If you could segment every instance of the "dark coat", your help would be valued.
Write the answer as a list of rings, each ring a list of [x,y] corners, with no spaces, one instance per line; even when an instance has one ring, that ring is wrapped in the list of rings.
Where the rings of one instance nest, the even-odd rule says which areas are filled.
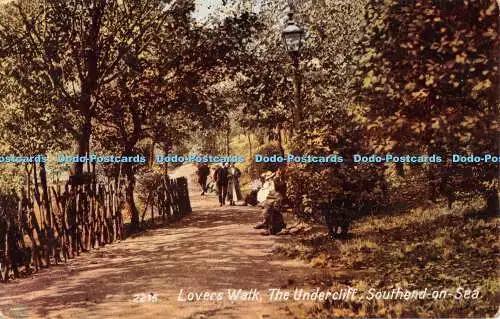
[[[219,185],[223,185],[228,183],[228,168],[226,167],[218,167],[215,172],[214,174],[214,178],[215,182]]]
[[[197,176],[198,174],[198,180],[201,184],[201,182],[205,182],[210,174],[210,169],[207,164],[202,164],[202,165],[198,167]]]

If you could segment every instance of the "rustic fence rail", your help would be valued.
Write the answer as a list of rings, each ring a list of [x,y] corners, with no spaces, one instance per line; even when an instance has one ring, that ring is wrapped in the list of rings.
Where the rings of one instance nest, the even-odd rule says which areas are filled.
[[[125,201],[125,193],[118,183],[98,184],[93,177],[92,182],[82,185],[66,184],[63,192],[59,186],[50,187],[42,187],[42,192],[38,192],[38,186],[30,189],[23,189],[20,194],[14,191],[9,194],[0,195],[0,280],[6,282],[11,277],[20,277],[20,273],[29,273],[45,267],[64,262],[96,247],[102,247],[126,236],[122,212]],[[183,177],[166,181],[154,193],[152,204],[165,219],[179,218],[191,211],[186,178]]]
[[[183,177],[173,179],[168,179],[162,178],[156,181],[155,187],[150,193],[146,202],[145,208],[142,215],[141,222],[144,225],[144,220],[149,209],[151,216],[151,220],[154,224],[155,218],[155,210],[158,217],[162,219],[165,222],[181,219],[186,214],[192,212],[189,198],[187,178]]]

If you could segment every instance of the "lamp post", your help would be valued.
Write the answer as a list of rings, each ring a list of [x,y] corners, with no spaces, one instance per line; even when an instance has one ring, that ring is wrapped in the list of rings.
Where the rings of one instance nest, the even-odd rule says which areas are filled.
[[[300,67],[300,51],[304,34],[304,30],[293,20],[293,11],[289,10],[287,22],[282,32],[282,37],[288,52],[293,60],[294,86],[295,95],[294,100],[295,107],[294,114],[294,128],[300,132],[302,117],[301,94],[301,79],[299,65]]]

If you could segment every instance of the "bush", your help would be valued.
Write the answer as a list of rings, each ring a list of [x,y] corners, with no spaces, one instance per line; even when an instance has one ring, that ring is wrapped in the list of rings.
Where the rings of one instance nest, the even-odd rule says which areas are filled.
[[[324,214],[345,214],[349,221],[377,210],[385,201],[387,197],[387,184],[384,177],[385,167],[374,165],[360,165],[342,164],[338,166],[322,166],[308,167],[304,164],[288,166],[286,174],[288,194],[289,198],[294,205],[294,211],[297,216],[307,219],[322,219]]]
[[[367,115],[371,123],[367,135],[384,152],[441,154],[445,159],[454,154],[468,155],[499,154],[498,138],[500,131],[498,119],[498,61],[500,42],[498,31],[498,4],[493,0],[420,1],[370,0],[366,8],[366,25],[363,55],[359,60],[360,91],[359,98],[369,103],[370,109]],[[488,205],[491,212],[498,209],[498,165],[460,165],[452,164],[452,168],[442,165],[430,166],[429,174],[434,188],[431,192],[452,198],[460,193],[472,195],[479,193],[488,198]]]
[[[295,215],[301,218],[312,219],[320,219],[325,218],[327,222],[338,219],[351,221],[355,218],[377,210],[385,201],[387,197],[387,185],[384,174],[386,169],[384,165],[370,164],[357,165],[344,162],[338,163],[320,164],[316,163],[306,164],[289,164],[286,172],[288,196],[293,205]],[[329,155],[337,153],[345,159],[351,158],[352,154],[367,152],[369,145],[363,139],[364,125],[358,125],[351,115],[338,113],[343,116],[344,130],[341,131],[325,124],[324,131],[305,132],[306,137],[295,140],[293,153],[309,155]]]

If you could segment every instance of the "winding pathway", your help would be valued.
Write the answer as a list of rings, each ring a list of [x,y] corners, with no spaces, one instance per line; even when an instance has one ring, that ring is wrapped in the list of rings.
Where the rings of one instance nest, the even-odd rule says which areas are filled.
[[[43,270],[29,278],[14,281],[0,286],[0,318],[189,318],[293,318],[288,306],[291,301],[272,302],[268,301],[268,289],[301,287],[302,280],[313,271],[308,265],[273,254],[273,249],[278,242],[287,240],[287,236],[263,236],[251,227],[260,219],[258,208],[250,207],[218,207],[215,196],[205,196],[193,195],[192,202],[194,212],[179,222],[164,228],[151,230],[140,235],[82,255],[64,265]],[[257,301],[230,301],[227,294],[228,289],[258,289],[261,298]],[[184,300],[189,292],[224,292],[223,301],[178,301],[182,288]],[[148,297],[151,292],[156,295],[156,302],[150,302]],[[192,173],[193,169],[188,167],[177,173]],[[197,194],[196,188],[190,194]],[[144,301],[139,300],[141,296],[145,296]]]

